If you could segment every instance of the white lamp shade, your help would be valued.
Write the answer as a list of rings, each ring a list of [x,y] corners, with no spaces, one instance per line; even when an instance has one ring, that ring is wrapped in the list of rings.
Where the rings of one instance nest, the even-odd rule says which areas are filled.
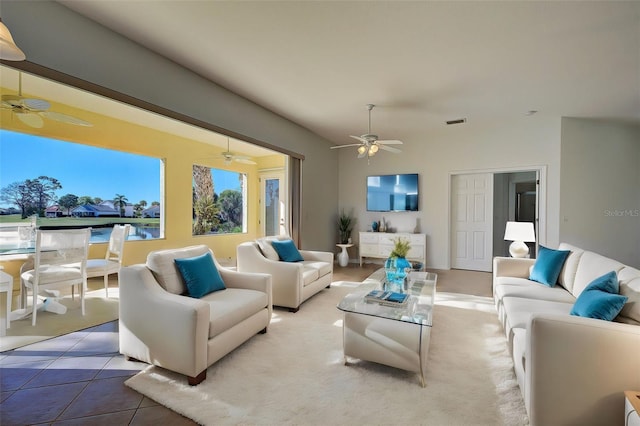
[[[8,28],[0,21],[0,59],[4,60],[15,61],[21,61],[26,59],[25,54],[17,46],[14,41]]]
[[[532,222],[507,222],[505,231],[504,240],[514,241],[529,242],[535,242],[535,234],[533,224]]]

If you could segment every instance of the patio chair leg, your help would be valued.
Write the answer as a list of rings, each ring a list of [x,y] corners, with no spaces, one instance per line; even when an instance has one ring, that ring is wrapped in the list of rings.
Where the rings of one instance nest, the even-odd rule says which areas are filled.
[[[108,298],[109,297],[108,292],[108,284],[109,276],[110,275],[106,274],[104,276],[104,283],[106,298]]]

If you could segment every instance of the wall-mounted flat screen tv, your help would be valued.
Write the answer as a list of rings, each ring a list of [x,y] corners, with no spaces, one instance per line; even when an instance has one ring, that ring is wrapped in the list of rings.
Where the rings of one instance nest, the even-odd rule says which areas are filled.
[[[383,212],[394,211],[419,211],[419,196],[418,173],[414,174],[376,175],[367,177],[367,211]]]

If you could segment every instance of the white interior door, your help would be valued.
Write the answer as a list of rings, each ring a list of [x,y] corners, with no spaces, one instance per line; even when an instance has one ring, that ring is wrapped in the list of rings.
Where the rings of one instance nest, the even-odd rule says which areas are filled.
[[[482,173],[480,174],[468,174],[452,175],[451,182],[451,267],[455,269],[486,271],[490,272],[492,268],[493,177],[493,173]]]
[[[284,173],[284,170],[279,170],[260,173],[261,193],[260,202],[261,200],[261,217],[260,219],[262,235],[266,236],[281,235],[288,235],[287,219],[286,198],[287,191]]]

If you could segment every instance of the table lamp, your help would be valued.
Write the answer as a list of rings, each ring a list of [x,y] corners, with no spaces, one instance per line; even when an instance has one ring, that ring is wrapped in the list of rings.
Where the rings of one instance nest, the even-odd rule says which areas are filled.
[[[535,242],[535,236],[533,224],[532,222],[507,222],[505,231],[504,240],[513,241],[509,247],[509,252],[513,258],[523,258],[527,257],[529,253],[529,249],[525,242]]]

